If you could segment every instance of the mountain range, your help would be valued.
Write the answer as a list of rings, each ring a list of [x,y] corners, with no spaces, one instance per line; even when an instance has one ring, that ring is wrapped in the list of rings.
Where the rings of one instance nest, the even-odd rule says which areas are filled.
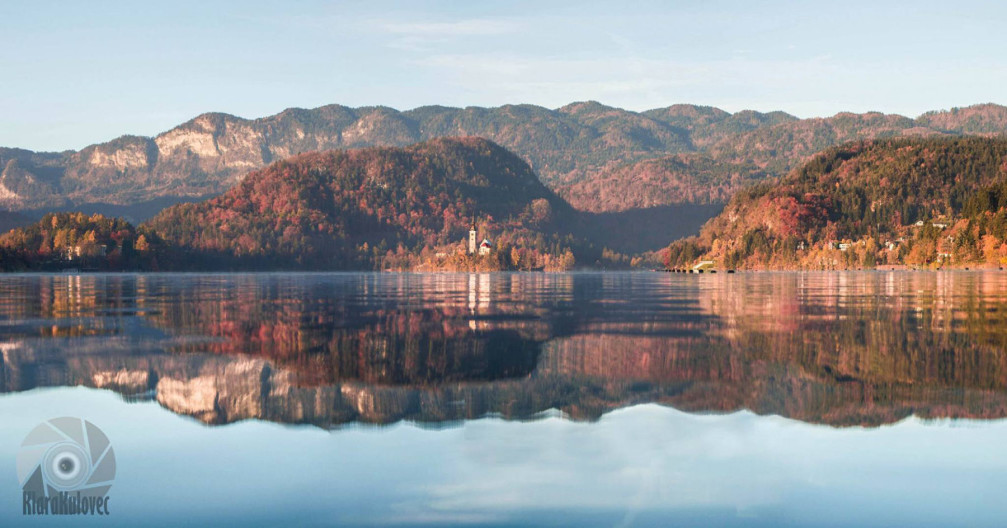
[[[0,207],[10,211],[23,211],[80,210],[144,219],[173,203],[197,200],[226,191],[253,170],[302,152],[372,146],[403,146],[443,136],[480,136],[499,144],[523,158],[545,183],[581,209],[599,212],[685,203],[721,202],[751,179],[782,175],[819,150],[852,140],[923,135],[996,134],[1007,132],[1007,108],[991,104],[927,113],[915,119],[897,115],[841,113],[829,118],[799,119],[783,112],[728,112],[712,107],[681,104],[639,113],[581,101],[554,110],[531,105],[510,105],[493,108],[428,106],[405,111],[382,107],[351,108],[334,104],[313,109],[290,109],[265,118],[247,119],[220,113],[206,113],[154,137],[126,136],[75,151],[52,153],[0,147]],[[634,197],[627,204],[609,197],[615,189],[625,189]],[[715,191],[706,192],[712,181]]]

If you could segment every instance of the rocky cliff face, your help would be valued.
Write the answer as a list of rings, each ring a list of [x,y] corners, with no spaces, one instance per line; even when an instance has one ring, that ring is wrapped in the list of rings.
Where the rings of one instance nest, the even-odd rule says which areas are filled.
[[[38,154],[18,149],[8,149],[0,148],[0,206],[10,211],[25,209],[27,204],[42,203],[58,206],[65,203],[65,198],[61,196],[59,183],[64,171],[66,154]]]

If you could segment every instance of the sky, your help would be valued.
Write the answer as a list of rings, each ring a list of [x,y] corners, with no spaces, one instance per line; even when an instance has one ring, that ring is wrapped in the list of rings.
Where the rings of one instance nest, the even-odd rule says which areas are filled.
[[[361,1],[178,1],[151,3],[92,1],[3,0],[0,4],[0,146],[56,151],[79,148],[126,134],[156,135],[207,111],[220,111],[248,118],[264,117],[291,107],[309,108],[335,103],[356,107],[382,105],[404,110],[426,105],[479,106],[527,103],[556,108],[575,101],[593,100],[632,111],[686,103],[710,105],[729,110],[782,110],[801,117],[829,116],[841,111],[897,113],[914,117],[926,111],[989,102],[1007,103],[1001,92],[1007,84],[1007,5],[990,2],[907,2],[603,1]]]
[[[1007,486],[1007,421],[908,419],[878,428],[836,428],[743,411],[726,414],[691,414],[651,403],[615,410],[592,422],[574,422],[550,413],[531,423],[488,418],[435,426],[401,422],[390,426],[348,426],[330,431],[308,426],[287,426],[254,419],[210,428],[190,417],[176,415],[154,401],[129,403],[111,391],[72,386],[7,394],[0,400],[0,525],[13,526],[133,527],[169,525],[260,527],[287,526],[462,527],[567,525],[623,527],[667,526],[822,527],[1001,527],[1007,510],[1001,491]],[[106,433],[115,451],[117,471],[110,493],[110,517],[67,519],[38,517],[24,523],[15,464],[22,440],[37,424],[57,416],[84,417]]]

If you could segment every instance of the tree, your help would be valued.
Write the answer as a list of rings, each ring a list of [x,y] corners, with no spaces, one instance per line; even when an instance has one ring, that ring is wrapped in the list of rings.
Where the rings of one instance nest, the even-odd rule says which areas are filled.
[[[521,257],[520,250],[515,246],[510,249],[510,262],[511,266],[515,269],[521,269]]]
[[[575,257],[570,249],[566,249],[560,257],[558,266],[562,270],[572,270],[575,265]]]

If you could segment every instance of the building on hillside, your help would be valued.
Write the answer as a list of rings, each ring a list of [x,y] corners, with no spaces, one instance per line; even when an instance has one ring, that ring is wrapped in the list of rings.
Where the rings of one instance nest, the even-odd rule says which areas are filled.
[[[64,248],[64,259],[70,261],[84,257],[105,257],[108,253],[108,245],[87,246],[75,245],[73,246],[68,246]]]
[[[487,239],[483,239],[479,246],[478,251],[478,255],[487,255],[491,253],[493,247],[491,242]]]
[[[930,224],[933,227],[941,230],[945,229],[951,225],[951,220],[943,220],[941,221],[931,221]],[[923,227],[926,223],[922,220],[918,220],[914,225],[916,227]]]
[[[481,243],[478,243],[478,230],[475,222],[473,222],[469,231],[467,251],[469,255],[487,255],[491,253],[493,248],[492,242],[488,238],[483,238]]]

